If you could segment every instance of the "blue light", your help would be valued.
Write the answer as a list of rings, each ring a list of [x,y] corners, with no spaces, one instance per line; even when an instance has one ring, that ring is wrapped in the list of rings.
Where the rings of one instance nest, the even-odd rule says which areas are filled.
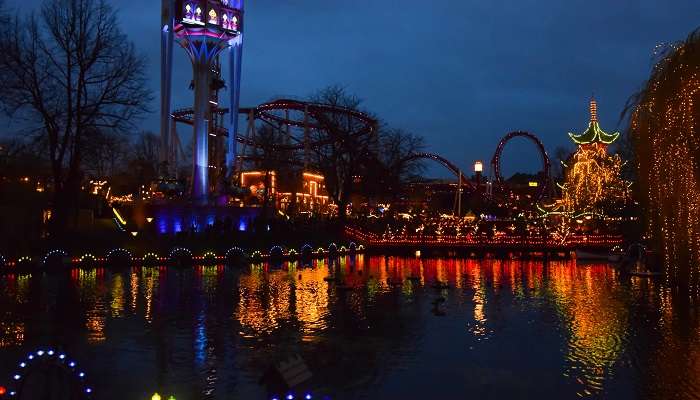
[[[72,361],[69,363],[69,365],[71,368],[75,367],[76,363]]]
[[[294,399],[294,395],[292,394],[288,394],[290,395],[287,395],[286,399],[288,400],[292,400]]]
[[[306,400],[310,400],[312,399],[312,395],[310,394],[306,394],[305,398]]]
[[[54,351],[52,350],[50,350],[46,353],[50,356],[53,356],[54,355]]]
[[[33,360],[34,359],[34,355],[32,354],[31,353],[28,357],[29,360]]]
[[[61,354],[60,356],[59,354],[59,359],[63,360],[63,358],[64,360],[66,356],[64,355],[66,354]]]
[[[25,368],[26,367],[26,363],[23,362],[18,365],[22,368]]]
[[[239,223],[239,231],[243,232],[246,231],[247,227],[245,220],[241,219]]]
[[[88,388],[86,389],[85,390],[86,393],[91,393],[92,391],[92,389],[90,388]]]
[[[80,372],[79,375],[80,378],[82,378],[86,375],[85,374],[84,372]]]

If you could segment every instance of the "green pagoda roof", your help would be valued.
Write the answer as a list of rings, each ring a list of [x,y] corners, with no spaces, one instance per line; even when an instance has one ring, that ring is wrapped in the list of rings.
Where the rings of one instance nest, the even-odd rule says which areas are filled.
[[[593,98],[590,103],[590,107],[591,119],[587,129],[581,134],[568,133],[569,135],[574,142],[579,145],[595,143],[602,143],[608,145],[614,142],[620,136],[619,132],[609,134],[602,130],[599,125],[597,115],[597,106],[596,102]]]

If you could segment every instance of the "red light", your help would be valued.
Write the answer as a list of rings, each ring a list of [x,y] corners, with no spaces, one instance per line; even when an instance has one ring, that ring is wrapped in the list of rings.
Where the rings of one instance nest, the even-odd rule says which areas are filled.
[[[5,387],[4,386],[0,386],[0,396],[4,396],[5,395],[7,391]]]

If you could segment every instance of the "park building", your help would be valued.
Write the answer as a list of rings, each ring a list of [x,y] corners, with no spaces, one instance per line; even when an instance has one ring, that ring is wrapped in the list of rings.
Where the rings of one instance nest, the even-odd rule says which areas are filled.
[[[304,213],[322,215],[332,213],[335,207],[327,192],[324,176],[313,172],[303,172],[300,176],[296,174],[280,174],[276,171],[259,171],[245,171],[240,174],[240,184],[242,188],[247,189],[248,193],[241,198],[242,206],[264,207],[267,196],[267,205],[271,206],[283,213]]]

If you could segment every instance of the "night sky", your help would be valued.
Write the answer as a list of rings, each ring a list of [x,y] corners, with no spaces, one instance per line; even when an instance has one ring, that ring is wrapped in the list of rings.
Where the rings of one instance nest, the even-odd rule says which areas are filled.
[[[489,160],[500,138],[510,130],[528,130],[539,136],[551,152],[557,146],[570,144],[566,131],[583,131],[588,121],[587,103],[592,93],[597,97],[602,128],[610,130],[620,129],[619,116],[629,96],[638,89],[649,74],[654,47],[661,43],[682,39],[700,24],[700,1],[694,0],[438,0],[430,2],[413,0],[247,0],[242,94],[242,106],[249,106],[281,96],[305,97],[325,86],[338,83],[363,99],[365,107],[392,125],[425,136],[430,151],[437,152],[466,169],[477,159]],[[152,87],[157,99],[159,91],[159,46],[160,0],[111,0],[119,8],[123,28],[136,43],[137,48],[148,56]],[[535,149],[519,139],[505,150],[505,174],[539,170]],[[174,107],[191,103],[189,62],[181,50],[176,55]],[[144,129],[158,131],[158,100],[153,101],[154,113],[143,120]],[[39,4],[40,0],[7,0],[8,5],[26,10]],[[445,171],[430,167],[429,175],[446,176]]]

